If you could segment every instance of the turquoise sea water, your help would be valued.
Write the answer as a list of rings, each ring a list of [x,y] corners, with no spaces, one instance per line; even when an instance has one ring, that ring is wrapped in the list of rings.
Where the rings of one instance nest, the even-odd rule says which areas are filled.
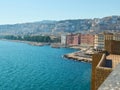
[[[77,50],[67,48],[63,48],[59,49],[55,48],[51,48],[50,46],[43,46],[41,47],[28,45],[28,44],[13,42],[4,41],[0,41],[0,90],[90,90],[91,69],[91,64],[87,63],[70,60],[62,58],[62,54],[63,56],[64,54],[76,51]]]

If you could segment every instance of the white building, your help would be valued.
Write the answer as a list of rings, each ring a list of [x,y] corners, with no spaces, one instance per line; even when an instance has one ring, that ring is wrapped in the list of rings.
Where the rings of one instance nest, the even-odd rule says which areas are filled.
[[[66,45],[66,39],[67,39],[66,35],[61,35],[61,43],[62,45]]]
[[[113,40],[120,41],[120,33],[115,33],[113,37]]]

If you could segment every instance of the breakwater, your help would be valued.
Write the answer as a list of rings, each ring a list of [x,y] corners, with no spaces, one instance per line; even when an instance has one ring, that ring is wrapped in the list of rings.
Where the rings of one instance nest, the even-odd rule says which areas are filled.
[[[76,52],[67,54],[64,55],[65,58],[76,60],[79,61],[90,62],[91,64],[92,60],[92,56],[91,55],[87,55],[82,52],[78,51],[80,52]]]

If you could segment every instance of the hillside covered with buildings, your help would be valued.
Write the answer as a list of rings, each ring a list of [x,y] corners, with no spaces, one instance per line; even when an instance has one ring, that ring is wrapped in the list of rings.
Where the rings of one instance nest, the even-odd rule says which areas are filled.
[[[59,34],[67,32],[65,33],[71,33],[76,32],[76,33],[80,32],[84,33],[89,31],[92,32],[99,32],[107,30],[108,31],[120,31],[120,16],[109,16],[107,17],[102,18],[86,19],[81,19],[69,20],[53,21],[45,21],[29,23],[16,24],[0,25],[0,35],[27,35],[36,34],[34,35],[38,34],[36,35],[43,34]]]

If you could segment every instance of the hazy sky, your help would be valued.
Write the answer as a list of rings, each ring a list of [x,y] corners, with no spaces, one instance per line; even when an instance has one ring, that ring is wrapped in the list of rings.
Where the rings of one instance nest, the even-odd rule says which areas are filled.
[[[107,16],[116,15],[120,15],[120,0],[0,0],[0,24],[7,24],[16,23],[29,22],[45,20],[57,20],[72,19],[95,18]]]

